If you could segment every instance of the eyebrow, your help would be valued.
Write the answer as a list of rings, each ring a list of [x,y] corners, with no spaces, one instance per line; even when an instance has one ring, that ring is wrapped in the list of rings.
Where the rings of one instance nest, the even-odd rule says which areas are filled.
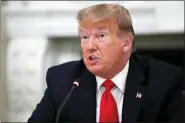
[[[85,29],[79,29],[79,33],[86,33]]]
[[[108,30],[108,28],[106,27],[99,27],[98,30]]]
[[[99,27],[96,29],[99,31],[103,30],[107,30],[108,32],[109,29],[107,27],[103,26]],[[79,33],[87,33],[85,29],[79,29]]]

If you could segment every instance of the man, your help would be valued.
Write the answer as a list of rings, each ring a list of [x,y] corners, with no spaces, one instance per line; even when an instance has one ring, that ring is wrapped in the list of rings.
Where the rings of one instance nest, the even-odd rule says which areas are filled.
[[[78,122],[82,121],[103,122],[125,122],[148,121],[182,121],[182,94],[180,90],[182,73],[181,69],[167,63],[143,56],[138,56],[133,53],[134,47],[134,32],[131,19],[128,10],[121,6],[116,4],[99,4],[84,9],[79,12],[77,17],[79,22],[79,34],[81,41],[81,46],[83,59],[79,61],[74,61],[55,66],[48,69],[47,76],[47,87],[44,96],[27,122],[32,122],[36,121],[43,122],[53,122],[56,118],[57,112],[70,90],[75,80],[80,78],[80,83],[79,87],[75,89],[61,112],[59,119],[60,122]]]

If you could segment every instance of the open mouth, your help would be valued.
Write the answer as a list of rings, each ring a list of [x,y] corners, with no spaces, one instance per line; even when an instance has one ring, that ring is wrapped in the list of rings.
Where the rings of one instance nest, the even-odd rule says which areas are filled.
[[[88,61],[91,63],[95,63],[98,59],[99,58],[93,55],[92,55],[88,57]]]

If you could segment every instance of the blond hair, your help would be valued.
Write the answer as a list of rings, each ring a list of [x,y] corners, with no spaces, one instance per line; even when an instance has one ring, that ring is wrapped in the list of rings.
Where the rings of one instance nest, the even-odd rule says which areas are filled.
[[[92,19],[98,19],[113,18],[117,20],[118,22],[118,27],[120,31],[127,31],[132,32],[133,36],[135,36],[134,29],[133,30],[132,20],[128,10],[124,7],[118,4],[97,4],[99,5],[94,5],[83,9],[79,11],[77,15],[77,19],[79,23],[85,19],[89,18]],[[132,50],[135,50],[135,43],[134,39],[132,45]]]

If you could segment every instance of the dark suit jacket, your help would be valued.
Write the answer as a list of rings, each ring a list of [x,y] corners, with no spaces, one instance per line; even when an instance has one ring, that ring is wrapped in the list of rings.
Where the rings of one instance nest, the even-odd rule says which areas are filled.
[[[181,69],[167,63],[156,60],[148,57],[142,56],[138,56],[132,55],[130,61],[130,65],[126,85],[123,103],[122,118],[124,122],[147,121],[182,121],[182,94],[180,89],[182,81],[182,73]],[[79,61],[74,61],[62,64],[63,65],[54,66],[48,69],[46,80],[47,80],[47,88],[43,97],[41,101],[37,106],[32,115],[27,122],[37,121],[42,122],[40,121],[54,122],[56,117],[57,111],[67,94],[70,90],[75,79],[79,77],[81,83],[79,87],[75,89],[65,106],[61,113],[60,118],[60,122],[69,121],[73,122],[80,121],[89,121],[96,122],[96,81],[95,77],[92,73],[88,71],[83,63],[83,59]],[[137,91],[142,94],[142,98],[136,98]]]

